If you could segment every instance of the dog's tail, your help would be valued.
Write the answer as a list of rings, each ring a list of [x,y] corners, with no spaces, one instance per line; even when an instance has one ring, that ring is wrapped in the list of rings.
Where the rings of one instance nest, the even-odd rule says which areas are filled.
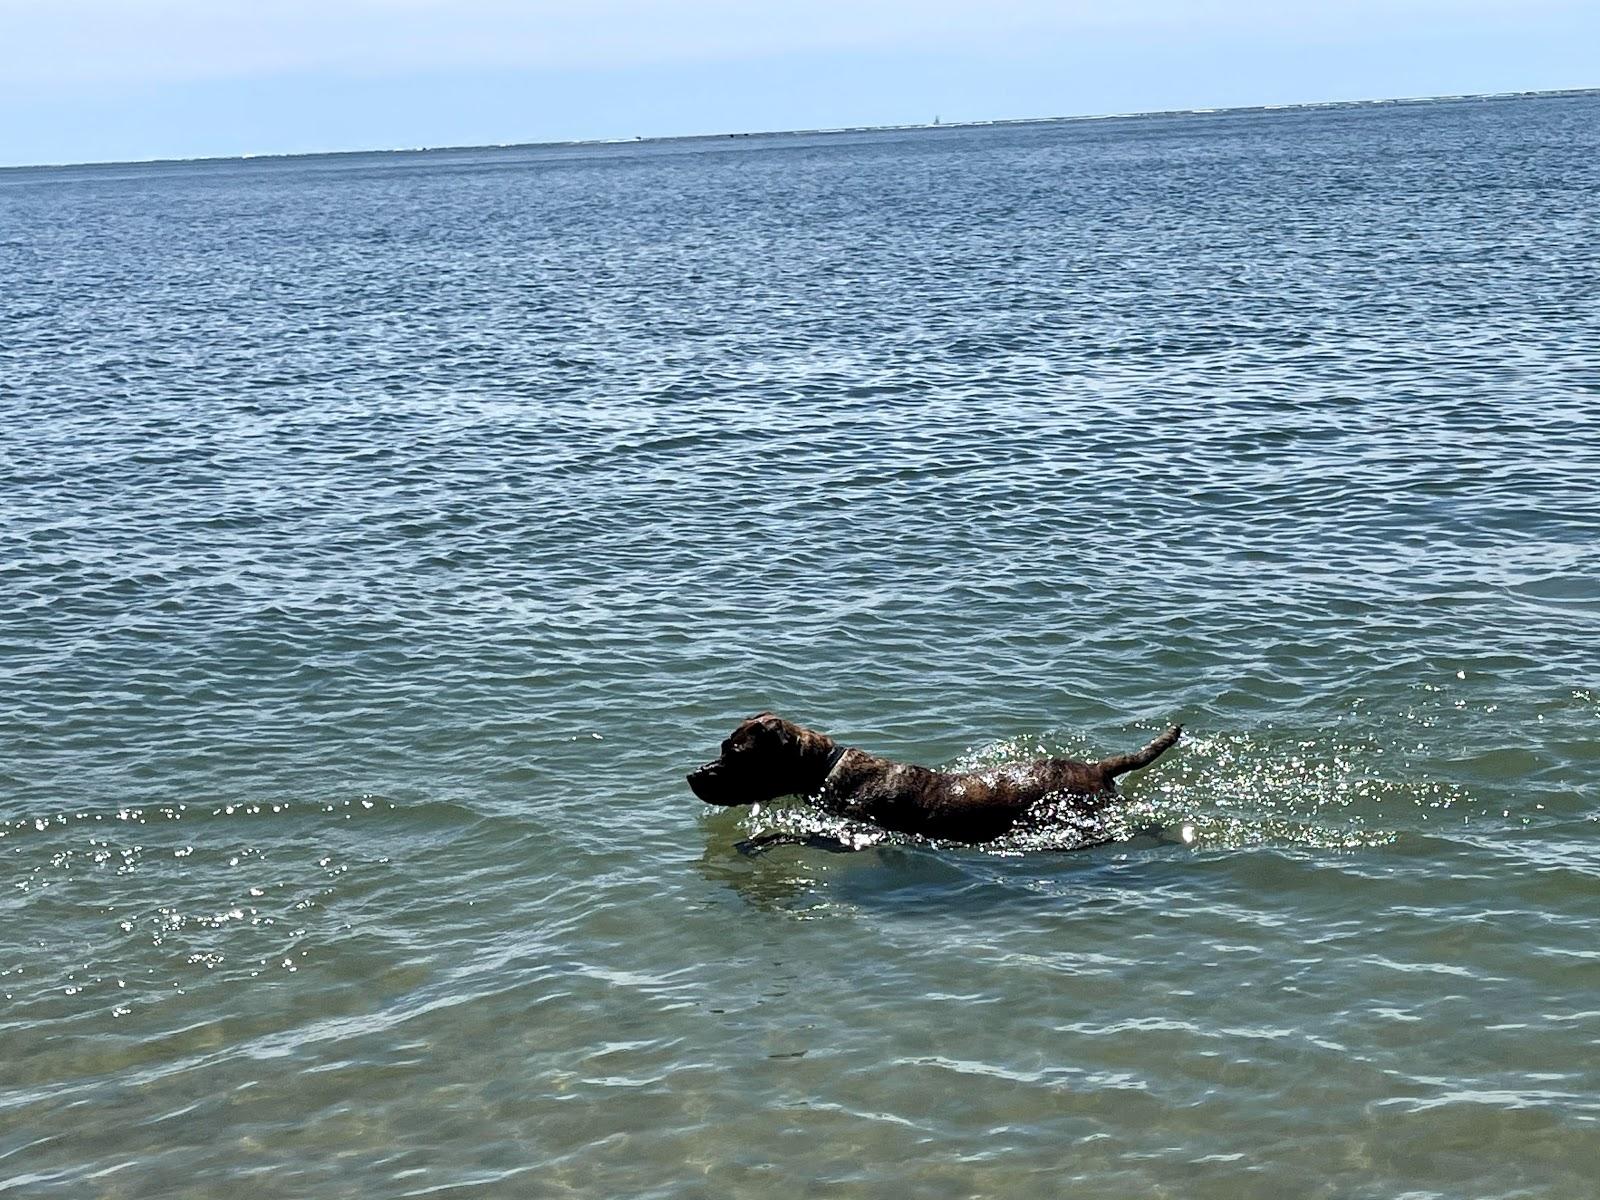
[[[1105,774],[1108,780],[1148,765],[1178,741],[1182,732],[1182,725],[1175,724],[1139,750],[1132,753],[1110,757],[1100,761],[1097,765]]]

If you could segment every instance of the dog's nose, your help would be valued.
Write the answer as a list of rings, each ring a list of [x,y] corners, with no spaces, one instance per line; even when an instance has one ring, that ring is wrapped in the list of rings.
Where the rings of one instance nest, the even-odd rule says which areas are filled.
[[[686,780],[692,792],[699,798],[706,800],[705,787],[711,777],[711,772],[708,765],[691,772],[686,776]]]

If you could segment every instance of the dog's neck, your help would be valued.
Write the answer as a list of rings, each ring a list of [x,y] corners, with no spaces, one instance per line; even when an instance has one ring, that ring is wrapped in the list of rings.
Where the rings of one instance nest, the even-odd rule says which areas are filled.
[[[825,789],[849,748],[822,734],[809,730],[805,730],[802,760],[805,764],[805,771],[810,785],[807,790],[812,793]]]
[[[840,762],[848,751],[849,747],[839,744],[834,744],[823,765],[823,772],[819,789],[826,788]]]

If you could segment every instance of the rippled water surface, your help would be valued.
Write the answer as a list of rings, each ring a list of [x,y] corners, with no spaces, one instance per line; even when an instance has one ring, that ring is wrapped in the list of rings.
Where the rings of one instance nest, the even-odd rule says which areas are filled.
[[[855,135],[0,172],[0,1193],[96,1197],[333,1196],[1594,1197],[1600,1141],[1600,96],[1581,96]],[[1169,831],[1075,854],[885,845],[848,855],[787,846],[747,858],[734,843],[808,820],[802,809],[706,810],[682,782],[739,718],[766,707],[887,756],[949,766],[1123,750],[1182,719],[1187,740],[1126,784],[1128,825]]]

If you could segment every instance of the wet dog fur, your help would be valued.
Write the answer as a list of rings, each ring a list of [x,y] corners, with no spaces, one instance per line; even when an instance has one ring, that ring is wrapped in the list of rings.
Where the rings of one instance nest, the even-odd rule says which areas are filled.
[[[959,842],[988,843],[1021,825],[1042,801],[1067,797],[1086,814],[1098,810],[1116,798],[1115,779],[1149,764],[1179,740],[1182,726],[1174,725],[1137,751],[1092,762],[1055,757],[961,773],[945,772],[880,758],[765,711],[741,723],[721,744],[719,756],[688,775],[689,788],[705,803],[722,806],[747,805],[790,795],[804,795],[830,814],[894,831]]]

